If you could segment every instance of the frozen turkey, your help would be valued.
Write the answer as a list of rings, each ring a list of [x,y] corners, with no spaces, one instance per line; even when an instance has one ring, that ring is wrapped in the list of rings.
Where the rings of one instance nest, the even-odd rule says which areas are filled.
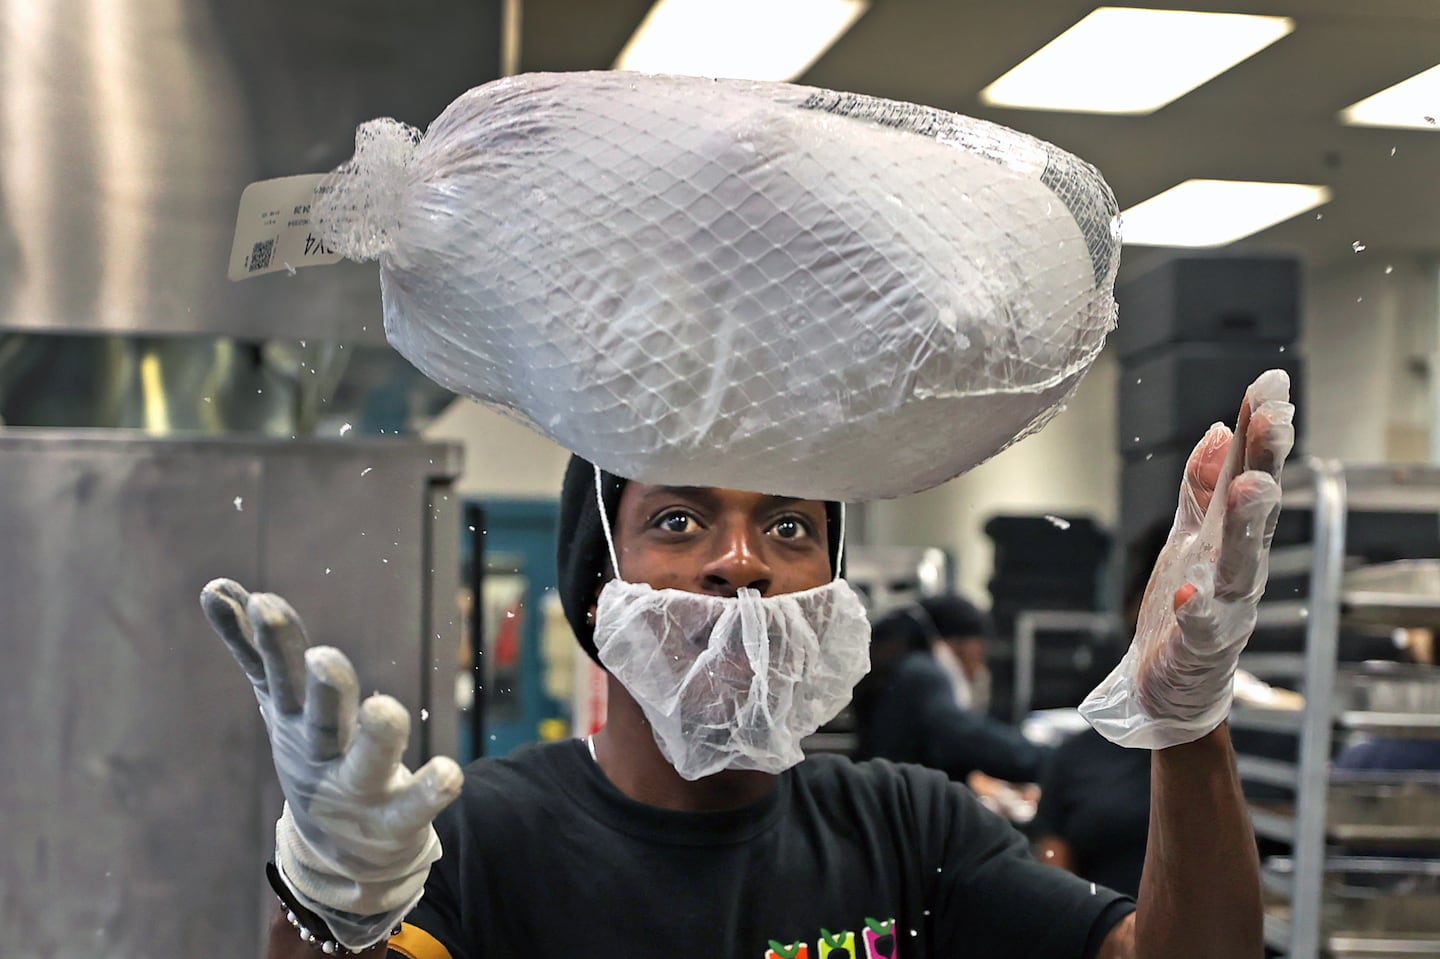
[[[1114,195],[1094,167],[1051,145],[995,124],[910,104],[789,84],[598,72],[518,75],[470,90],[449,106],[424,134],[387,119],[361,126],[354,158],[326,180],[320,214],[339,253],[380,262],[386,335],[395,348],[437,383],[503,411],[613,473],[651,483],[732,487],[809,498],[856,500],[899,496],[934,486],[971,468],[1049,421],[1098,354],[1114,321],[1120,232]]]

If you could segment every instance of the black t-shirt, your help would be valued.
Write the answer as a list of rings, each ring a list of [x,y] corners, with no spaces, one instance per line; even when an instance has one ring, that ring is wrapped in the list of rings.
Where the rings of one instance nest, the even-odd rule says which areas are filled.
[[[507,759],[478,761],[467,768],[463,795],[435,822],[445,853],[432,869],[423,899],[407,921],[437,939],[454,959],[613,957],[629,959],[780,959],[789,955],[817,959],[924,959],[1088,959],[1132,904],[1118,894],[1034,861],[1019,833],[940,773],[878,761],[859,764],[834,756],[815,756],[779,776],[775,789],[751,806],[723,812],[687,813],[647,806],[627,798],[608,781],[579,740],[523,749]]]
[[[1089,728],[1062,742],[1041,785],[1041,798],[1032,830],[1037,836],[1054,835],[1066,841],[1071,846],[1076,872],[1082,877],[1134,896],[1138,890],[1147,842],[1150,801],[1151,751],[1117,746]]]
[[[958,706],[951,682],[930,652],[917,651],[907,654],[868,699],[866,706],[860,711],[859,752],[865,758],[876,757],[904,763],[915,763],[945,772],[953,779],[964,780],[972,770],[1013,782],[1038,782],[1050,751],[1026,740],[1016,728]]]

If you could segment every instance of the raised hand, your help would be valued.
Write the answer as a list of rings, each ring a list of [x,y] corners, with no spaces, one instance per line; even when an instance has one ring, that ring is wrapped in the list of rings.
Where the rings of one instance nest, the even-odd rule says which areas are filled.
[[[286,800],[276,831],[276,859],[283,878],[300,903],[323,918],[339,943],[356,952],[380,940],[419,900],[430,865],[441,856],[440,843],[431,824],[435,816],[458,795],[463,775],[454,760],[436,756],[413,774],[400,762],[411,727],[408,710],[392,697],[376,694],[359,703],[356,673],[346,656],[333,646],[309,646],[300,618],[285,600],[272,594],[250,594],[236,582],[222,579],[207,584],[200,597],[205,614],[251,681],[269,734],[276,771]]]
[[[1287,374],[1272,369],[1248,388],[1234,432],[1218,423],[1199,441],[1187,463],[1174,525],[1157,563],[1140,609],[1135,638],[1120,665],[1083,703],[1080,711],[1105,737],[1123,745],[1157,749],[1198,739],[1222,723],[1230,710],[1233,677],[1239,656],[1251,634],[1268,575],[1268,557],[1280,510],[1280,475],[1295,438]]]

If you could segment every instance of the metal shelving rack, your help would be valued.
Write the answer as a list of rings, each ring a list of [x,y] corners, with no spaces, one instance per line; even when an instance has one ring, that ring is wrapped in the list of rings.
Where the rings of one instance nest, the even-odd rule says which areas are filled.
[[[1389,956],[1440,956],[1440,935],[1432,939],[1379,935],[1367,938],[1327,934],[1321,920],[1326,875],[1361,868],[1357,860],[1338,858],[1331,844],[1337,840],[1328,818],[1330,766],[1337,730],[1373,733],[1405,738],[1440,737],[1440,715],[1383,713],[1335,709],[1342,617],[1358,612],[1344,594],[1347,518],[1352,512],[1431,512],[1440,520],[1440,467],[1345,466],[1333,461],[1312,460],[1285,475],[1284,507],[1313,510],[1312,542],[1274,550],[1271,576],[1309,572],[1309,597],[1303,602],[1285,599],[1262,603],[1257,629],[1304,626],[1304,652],[1273,652],[1242,655],[1241,666],[1265,678],[1301,680],[1307,706],[1299,712],[1237,708],[1231,716],[1232,727],[1284,733],[1298,737],[1295,762],[1242,754],[1237,758],[1242,780],[1294,790],[1293,814],[1252,804],[1252,821],[1257,835],[1289,845],[1293,851],[1283,875],[1267,869],[1267,890],[1288,900],[1288,916],[1267,911],[1264,928],[1267,944],[1291,959],[1378,959]],[[1435,870],[1438,864],[1414,860],[1416,871]],[[1440,857],[1440,842],[1431,842]]]

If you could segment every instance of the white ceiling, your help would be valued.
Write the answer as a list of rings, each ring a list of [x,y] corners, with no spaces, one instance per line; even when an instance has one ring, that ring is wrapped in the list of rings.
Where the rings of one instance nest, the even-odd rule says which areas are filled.
[[[1228,247],[1227,251],[1286,251],[1301,254],[1312,271],[1363,255],[1381,267],[1387,258],[1440,255],[1440,132],[1351,128],[1337,123],[1336,114],[1350,104],[1440,62],[1440,0],[1179,0],[1169,3],[1129,0],[1128,5],[1293,16],[1296,31],[1240,65],[1148,117],[1121,117],[995,109],[979,103],[979,90],[1101,4],[1093,0],[873,0],[872,9],[802,79],[804,83],[918,102],[999,122],[1049,140],[1095,164],[1105,174],[1123,209],[1192,176],[1328,184],[1335,199],[1316,214],[1308,213]],[[607,69],[650,6],[650,0],[524,0],[521,70]],[[1152,265],[1169,252],[1136,247],[1125,250],[1121,280]],[[1358,255],[1351,247],[1357,240],[1367,247]]]

